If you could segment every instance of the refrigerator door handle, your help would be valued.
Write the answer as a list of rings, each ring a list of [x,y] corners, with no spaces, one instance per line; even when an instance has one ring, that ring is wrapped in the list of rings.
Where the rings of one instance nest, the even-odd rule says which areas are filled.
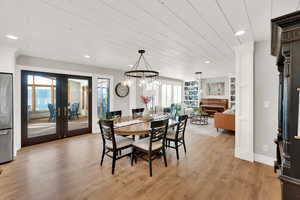
[[[0,135],[6,135],[10,132],[8,130],[0,130]]]

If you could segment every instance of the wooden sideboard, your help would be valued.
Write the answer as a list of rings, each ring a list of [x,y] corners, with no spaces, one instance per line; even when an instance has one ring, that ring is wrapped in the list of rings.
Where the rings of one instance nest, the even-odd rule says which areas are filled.
[[[224,112],[227,108],[228,110],[228,99],[218,99],[206,98],[202,98],[200,102],[200,106],[203,111],[207,113],[211,116],[212,116],[217,112]]]

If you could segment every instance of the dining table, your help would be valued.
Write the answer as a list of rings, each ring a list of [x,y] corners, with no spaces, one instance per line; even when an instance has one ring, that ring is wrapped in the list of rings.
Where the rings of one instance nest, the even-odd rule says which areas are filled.
[[[149,134],[151,131],[151,122],[157,120],[168,119],[169,121],[168,126],[169,128],[173,128],[178,124],[178,120],[175,118],[170,118],[169,116],[163,115],[156,115],[154,116],[144,116],[136,118],[134,118],[130,116],[121,117],[114,119],[114,130],[115,134],[123,136],[136,135],[142,135]]]

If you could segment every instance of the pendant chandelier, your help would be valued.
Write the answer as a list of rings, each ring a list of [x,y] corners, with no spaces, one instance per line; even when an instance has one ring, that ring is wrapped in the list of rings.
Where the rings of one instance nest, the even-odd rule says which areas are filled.
[[[145,84],[151,84],[158,85],[159,83],[159,72],[152,69],[150,65],[147,61],[144,56],[145,50],[139,50],[138,53],[140,54],[138,59],[136,63],[133,65],[129,71],[124,72],[124,75],[126,79],[125,82],[125,84],[129,85],[131,81],[130,81],[132,78],[139,79],[139,86],[141,86]],[[143,64],[144,66],[141,65]]]

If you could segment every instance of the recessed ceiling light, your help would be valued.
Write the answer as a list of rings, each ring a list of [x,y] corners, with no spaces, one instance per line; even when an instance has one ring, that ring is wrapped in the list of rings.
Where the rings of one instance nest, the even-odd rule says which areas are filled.
[[[208,59],[207,61],[203,62],[207,64],[211,63]]]
[[[18,37],[14,35],[6,34],[8,35],[5,35],[6,38],[14,40],[18,40]]]
[[[92,57],[89,55],[84,55],[84,57],[88,59]]]
[[[244,30],[240,30],[236,32],[235,31],[235,36],[240,36],[245,34],[247,32]]]

